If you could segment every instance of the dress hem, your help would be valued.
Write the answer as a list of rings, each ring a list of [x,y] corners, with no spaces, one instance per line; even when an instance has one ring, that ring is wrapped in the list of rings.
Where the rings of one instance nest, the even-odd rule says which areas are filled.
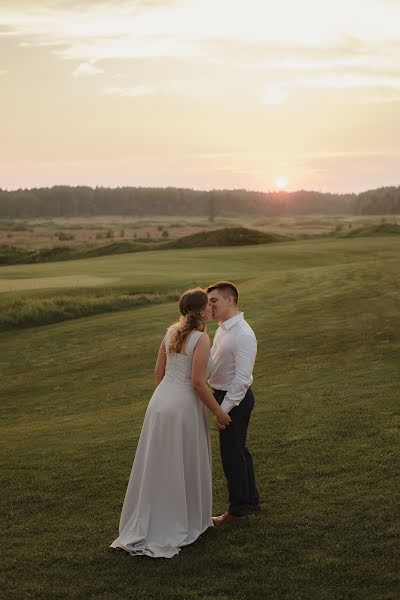
[[[148,556],[152,558],[172,558],[179,554],[181,547],[189,545],[193,543],[208,529],[214,525],[212,521],[200,531],[196,538],[188,542],[183,542],[178,546],[159,546],[155,543],[150,543],[145,540],[140,541],[135,544],[138,548],[132,548],[119,542],[118,541],[118,537],[110,546],[109,548],[120,549],[133,556]]]

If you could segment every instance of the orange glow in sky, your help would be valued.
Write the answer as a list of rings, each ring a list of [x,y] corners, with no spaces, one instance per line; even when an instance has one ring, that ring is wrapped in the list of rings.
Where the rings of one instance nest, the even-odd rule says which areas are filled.
[[[356,192],[375,187],[400,184],[400,67],[400,3],[392,0],[279,0],[242,0],[167,0],[127,2],[123,0],[93,0],[83,3],[25,0],[6,0],[0,4],[0,188],[9,189],[60,184],[118,186],[172,186],[202,189],[241,188],[260,190],[291,188],[338,192]]]

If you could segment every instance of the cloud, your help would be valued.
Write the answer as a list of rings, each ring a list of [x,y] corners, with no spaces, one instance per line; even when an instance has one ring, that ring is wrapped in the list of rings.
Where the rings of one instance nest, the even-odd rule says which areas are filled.
[[[76,78],[81,78],[88,77],[99,74],[104,73],[104,70],[94,66],[93,64],[84,62],[86,63],[81,63],[73,72],[73,76]]]
[[[278,85],[267,85],[264,90],[263,95],[263,100],[264,104],[269,105],[279,105],[283,103],[286,99],[288,95],[287,91],[282,87]]]
[[[383,104],[400,103],[400,95],[394,96],[374,95],[370,95],[363,98],[359,99],[357,103],[360,104],[370,105],[375,104]]]
[[[397,43],[400,17],[400,5],[383,0],[352,0],[351,4],[346,0],[326,0],[320,3],[310,0],[250,0],[233,3],[229,0],[204,0],[200,3],[195,0],[135,2],[122,1],[106,2],[93,1],[74,5],[69,2],[52,3],[48,0],[39,7],[32,2],[21,8],[8,9],[0,7],[0,24],[9,33],[39,39],[64,40],[66,47],[84,47],[84,41],[108,40],[110,49],[122,40],[130,57],[128,39],[135,45],[136,36],[146,41],[150,48],[156,41],[175,40],[181,50],[188,46],[196,47],[213,42],[230,42],[246,45],[262,44],[280,47],[328,48],[341,45],[350,38],[361,43]]]
[[[282,73],[289,73],[338,72],[350,70],[366,73],[400,73],[399,61],[400,49],[384,48],[377,48],[366,50],[361,50],[356,48],[336,47],[319,52],[314,49],[298,48],[279,52],[277,56],[272,55],[277,53],[271,49],[259,47],[257,53],[260,57],[267,53],[271,58],[251,62],[250,60],[242,65],[252,70]]]
[[[304,154],[304,161],[313,169],[320,172],[333,172],[336,170],[341,172],[344,169],[354,170],[358,169],[367,171],[373,169],[380,169],[392,167],[396,168],[399,160],[399,153],[394,151],[390,152],[379,151],[371,152],[359,151],[361,152],[351,152],[323,153],[312,155],[308,155],[308,159]]]
[[[144,0],[132,2],[127,0],[72,2],[65,0],[45,0],[39,4],[27,0],[11,8],[0,7],[0,35],[8,35],[19,44],[46,47],[61,59],[82,63],[74,73],[76,77],[94,75],[99,61],[124,60],[177,60],[194,65],[193,71],[201,64],[221,72],[226,79],[239,70],[260,71],[259,75],[272,74],[263,92],[263,103],[277,106],[286,100],[289,87],[351,88],[374,87],[398,89],[396,81],[400,76],[400,54],[398,28],[400,20],[400,2],[388,0],[327,0],[319,3],[313,0],[249,0],[245,3],[225,0]]]
[[[127,60],[132,59],[176,58],[187,59],[194,56],[193,50],[189,44],[181,43],[172,37],[149,38],[139,34],[122,35],[115,38],[99,38],[92,40],[83,40],[54,51],[59,57],[68,60],[78,60],[93,61],[123,59]]]
[[[324,88],[336,88],[340,89],[353,88],[388,88],[400,91],[400,76],[387,76],[379,74],[369,76],[356,73],[349,73],[339,74],[333,73],[323,76],[302,80],[302,83],[306,86]]]
[[[149,95],[155,93],[155,88],[151,86],[145,85],[137,85],[132,87],[109,87],[105,88],[104,92],[108,95],[120,96],[125,97],[135,97]]]
[[[124,80],[128,78],[128,75],[125,73],[116,73],[110,78],[118,80]]]
[[[315,88],[322,90],[334,89],[339,90],[380,90],[380,94],[371,94],[368,96],[356,97],[354,101],[358,104],[371,104],[393,102],[400,101],[400,74],[397,76],[389,76],[379,73],[368,75],[360,73],[330,73],[313,77],[306,76],[304,77],[293,77],[290,79],[282,80],[278,83],[270,84],[266,85],[263,91],[262,98],[263,103],[267,105],[279,105],[286,101],[294,90]],[[387,96],[387,92],[391,92],[391,95]],[[397,96],[392,94],[397,92]]]

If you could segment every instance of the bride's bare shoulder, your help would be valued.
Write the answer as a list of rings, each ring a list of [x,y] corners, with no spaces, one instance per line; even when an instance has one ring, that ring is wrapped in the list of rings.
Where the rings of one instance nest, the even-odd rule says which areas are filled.
[[[210,344],[210,340],[209,336],[206,332],[202,332],[202,335],[199,337],[198,344],[200,344],[205,347],[208,346],[209,348]]]

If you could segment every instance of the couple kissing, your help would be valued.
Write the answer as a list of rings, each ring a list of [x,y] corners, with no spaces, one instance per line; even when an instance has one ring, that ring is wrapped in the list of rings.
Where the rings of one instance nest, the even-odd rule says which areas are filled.
[[[252,457],[246,445],[247,428],[255,401],[251,387],[253,379],[252,373],[257,351],[256,335],[238,308],[238,289],[232,282],[219,281],[205,289],[197,288],[185,291],[179,301],[180,319],[168,328],[160,346],[155,368],[156,387],[147,408],[120,517],[119,537],[110,545],[136,555],[170,558],[178,554],[181,547],[192,543],[210,526],[227,526],[247,521],[249,513],[260,511],[259,496],[255,479]],[[211,450],[208,420],[208,410],[214,414],[219,433],[221,461],[227,482],[229,503],[226,513],[212,518],[212,495]],[[214,319],[220,321],[212,345],[205,330],[207,321]]]

